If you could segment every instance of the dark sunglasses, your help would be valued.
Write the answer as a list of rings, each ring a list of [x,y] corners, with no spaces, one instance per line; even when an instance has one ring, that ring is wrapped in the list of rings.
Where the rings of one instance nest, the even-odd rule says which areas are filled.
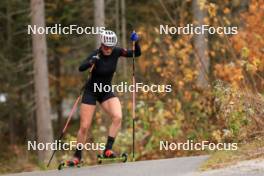
[[[113,49],[115,47],[113,46],[107,46],[103,44],[101,44],[101,47],[105,50]]]

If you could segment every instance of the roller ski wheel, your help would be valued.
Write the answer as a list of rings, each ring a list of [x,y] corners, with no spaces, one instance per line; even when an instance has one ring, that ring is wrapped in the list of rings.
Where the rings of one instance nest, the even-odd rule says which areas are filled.
[[[127,162],[128,157],[127,153],[122,153],[121,156],[123,159],[122,163],[123,161],[123,163]]]
[[[104,163],[108,162],[106,163],[119,162],[123,162],[123,163],[127,162],[128,156],[126,153],[123,153],[120,155],[119,156],[113,153],[108,152],[110,153],[107,152],[107,151],[103,154],[98,154],[97,157],[97,163],[100,164]]]
[[[82,163],[84,162],[77,160],[79,159],[72,159],[74,160],[69,160],[61,162],[58,167],[58,170],[61,170],[65,168],[74,168],[75,167],[80,168]]]

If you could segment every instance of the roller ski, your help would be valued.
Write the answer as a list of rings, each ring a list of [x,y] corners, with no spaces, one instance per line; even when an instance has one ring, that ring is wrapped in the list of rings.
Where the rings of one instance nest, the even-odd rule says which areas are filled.
[[[77,168],[75,167],[80,168],[83,162],[78,159],[73,159],[71,160],[67,160],[60,163],[58,167],[58,170],[61,170],[65,168]]]
[[[117,162],[121,162],[125,163],[127,161],[128,157],[129,156],[125,153],[123,153],[120,155],[119,156],[115,154],[112,150],[107,150],[102,154],[98,154],[97,156],[97,160],[98,164],[106,163]]]

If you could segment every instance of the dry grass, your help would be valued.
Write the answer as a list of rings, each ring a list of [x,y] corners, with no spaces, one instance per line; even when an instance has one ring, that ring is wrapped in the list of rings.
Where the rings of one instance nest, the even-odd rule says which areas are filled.
[[[234,151],[217,151],[213,153],[210,157],[200,168],[201,171],[222,168],[238,163],[240,161],[248,160],[258,158],[264,158],[264,137],[259,137],[247,143],[239,144],[238,150]]]

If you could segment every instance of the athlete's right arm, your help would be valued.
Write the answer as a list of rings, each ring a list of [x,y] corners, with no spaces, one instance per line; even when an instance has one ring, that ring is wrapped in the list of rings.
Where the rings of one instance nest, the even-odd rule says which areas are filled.
[[[97,58],[95,57],[97,52],[95,51],[93,52],[83,61],[79,67],[79,71],[82,72],[86,70],[92,66],[94,64],[95,64]]]

